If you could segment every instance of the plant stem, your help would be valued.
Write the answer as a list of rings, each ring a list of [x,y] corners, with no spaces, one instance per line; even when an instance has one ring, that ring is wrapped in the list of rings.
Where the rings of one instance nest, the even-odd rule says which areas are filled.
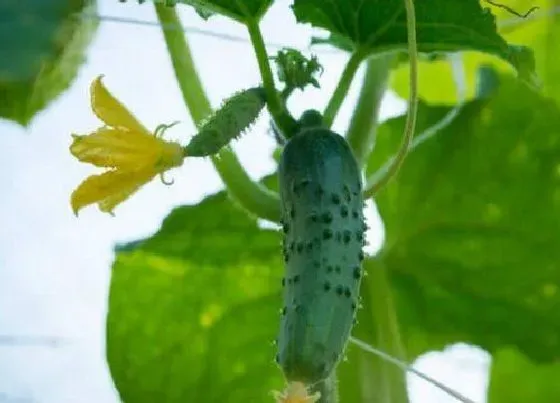
[[[391,66],[394,60],[395,56],[391,55],[383,55],[378,57],[369,59],[366,64],[366,69],[361,90],[354,110],[346,136],[349,143],[361,168],[365,165],[374,145],[379,112],[382,99],[386,89]]]
[[[334,370],[329,377],[318,384],[312,389],[312,392],[320,391],[321,396],[317,403],[339,403],[338,394],[338,389],[337,382],[336,371]]]
[[[364,192],[364,197],[368,198],[374,195],[395,176],[402,164],[409,150],[413,137],[415,127],[418,101],[418,57],[416,35],[416,20],[414,6],[414,0],[404,0],[407,16],[408,45],[408,49],[410,64],[410,89],[409,104],[403,137],[400,147],[394,159],[391,163],[386,172],[376,173],[374,175],[376,179],[373,182],[368,179],[368,183]]]
[[[347,94],[356,73],[362,61],[365,57],[365,53],[361,51],[354,51],[351,55],[342,73],[336,88],[329,101],[323,115],[324,122],[327,127],[331,127],[334,120]]]
[[[218,154],[210,157],[229,193],[245,209],[257,216],[278,223],[280,219],[280,205],[278,195],[261,185],[252,181],[244,169],[234,152],[228,147],[224,147]],[[197,72],[187,40],[183,32],[179,30],[162,29],[166,44],[177,80],[186,106],[193,120],[197,126],[207,117],[211,115],[212,109]],[[155,4],[155,8],[158,19],[162,26],[180,26],[180,22],[175,9],[161,4]]]
[[[377,260],[371,258],[365,260],[364,265],[369,274],[366,283],[367,293],[375,327],[375,345],[392,356],[404,362],[405,358],[405,351],[401,340],[396,312],[392,297],[390,284],[388,280],[385,266]],[[406,376],[401,369],[378,358],[376,368],[380,372],[377,378],[383,381],[385,388],[385,397],[383,401],[394,403],[404,403],[408,402],[406,383]]]
[[[247,21],[247,27],[252,45],[254,49],[260,73],[266,93],[268,109],[277,126],[285,137],[288,138],[293,134],[296,124],[295,120],[291,116],[286,109],[285,105],[276,89],[272,72],[270,65],[268,56],[259,24],[258,20]]]

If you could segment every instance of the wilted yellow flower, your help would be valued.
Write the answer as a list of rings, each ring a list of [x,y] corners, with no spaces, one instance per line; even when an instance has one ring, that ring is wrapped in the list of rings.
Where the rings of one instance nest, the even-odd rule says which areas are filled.
[[[299,382],[290,382],[287,387],[285,391],[281,393],[276,391],[273,394],[275,398],[277,403],[313,403],[317,402],[320,398],[320,393],[316,391],[313,395],[309,395],[307,387],[303,383]]]
[[[104,86],[101,80],[103,76],[99,76],[92,83],[90,89],[92,110],[106,125],[87,135],[72,135],[73,141],[69,150],[78,160],[111,169],[101,174],[90,176],[75,189],[71,197],[71,205],[75,215],[82,208],[88,205],[97,203],[101,211],[112,214],[114,208],[129,197],[157,175],[162,175],[167,170],[182,165],[184,157],[183,149],[179,143],[162,140],[161,135],[170,125],[161,125],[151,134]]]

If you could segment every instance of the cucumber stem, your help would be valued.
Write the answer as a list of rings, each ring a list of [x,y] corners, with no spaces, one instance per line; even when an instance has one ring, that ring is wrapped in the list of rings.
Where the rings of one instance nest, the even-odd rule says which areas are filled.
[[[168,7],[162,4],[155,4],[155,8],[175,74],[186,106],[195,124],[199,126],[205,118],[211,115],[212,109],[196,69],[185,34],[181,30],[163,29],[164,26],[180,27],[180,21],[174,8]],[[255,182],[251,179],[230,147],[224,147],[217,155],[211,156],[212,163],[218,172],[230,195],[244,208],[255,215],[273,222],[280,222],[280,205],[278,195],[265,187]]]
[[[323,114],[323,117],[325,125],[330,128],[347,94],[356,73],[361,63],[366,56],[366,53],[360,50],[357,50],[353,52],[348,60],[342,73],[336,88],[331,97],[327,105]]]
[[[330,376],[321,382],[316,385],[312,388],[312,392],[320,392],[321,396],[317,403],[339,403],[338,394],[338,387],[337,383],[336,370],[333,370]]]
[[[361,89],[347,132],[347,139],[352,149],[360,167],[366,165],[369,156],[373,149],[381,102],[386,90],[391,66],[395,58],[395,55],[382,55],[377,57],[368,59]]]
[[[260,73],[266,93],[267,103],[268,109],[276,125],[285,137],[289,138],[295,130],[296,122],[288,112],[280,95],[276,89],[272,72],[270,65],[269,60],[264,41],[260,28],[258,20],[251,20],[246,23],[250,38],[256,57]]]

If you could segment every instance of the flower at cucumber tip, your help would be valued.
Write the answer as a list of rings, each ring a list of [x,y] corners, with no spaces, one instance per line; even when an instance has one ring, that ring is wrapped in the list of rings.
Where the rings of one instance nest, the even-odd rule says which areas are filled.
[[[152,133],[141,124],[124,105],[109,92],[102,82],[103,75],[94,79],[90,86],[91,108],[104,125],[87,135],[72,134],[73,139],[70,149],[71,154],[80,161],[109,169],[102,174],[89,176],[71,193],[71,206],[75,216],[83,208],[89,205],[98,204],[100,210],[113,215],[114,208],[126,200],[143,186],[159,175],[163,183],[168,184],[173,182],[166,182],[163,176],[166,171],[181,166],[185,157],[183,148],[179,143],[163,140],[162,133],[178,122],[168,125],[159,125]]]
[[[320,398],[320,393],[316,392],[310,396],[308,389],[304,383],[295,381],[289,383],[285,391],[283,392],[274,391],[273,394],[276,400],[276,403],[316,403]]]

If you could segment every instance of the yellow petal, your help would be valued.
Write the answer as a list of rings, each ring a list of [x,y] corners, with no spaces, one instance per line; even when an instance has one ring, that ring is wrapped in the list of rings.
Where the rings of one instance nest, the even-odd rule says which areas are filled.
[[[119,167],[133,169],[147,164],[137,160],[153,153],[154,147],[154,136],[148,134],[121,130],[108,127],[103,127],[88,135],[72,135],[73,141],[70,147],[70,151],[78,160],[102,167]]]
[[[124,170],[141,170],[150,167],[158,171],[181,165],[184,158],[182,148],[180,144],[166,141],[149,134],[127,131],[107,127],[103,127],[88,135],[73,135],[73,141],[70,147],[70,151],[78,160],[102,167],[118,168]]]
[[[149,133],[149,131],[127,110],[125,106],[112,95],[106,88],[101,81],[103,77],[101,74],[92,83],[90,87],[91,103],[92,109],[97,116],[108,125],[117,128],[126,129],[130,131]]]
[[[71,200],[71,204],[74,214],[78,214],[79,210],[86,206],[93,204],[98,203],[101,211],[111,213],[116,206],[124,201],[155,176],[156,172],[152,170],[134,171],[122,171],[112,170],[99,175],[94,175],[89,177],[79,185],[77,189],[72,193]]]
[[[273,392],[273,395],[278,403],[313,403],[317,402],[320,398],[320,393],[316,391],[313,395],[309,395],[307,387],[303,383],[299,382],[290,382],[286,390],[282,393],[277,392]]]

